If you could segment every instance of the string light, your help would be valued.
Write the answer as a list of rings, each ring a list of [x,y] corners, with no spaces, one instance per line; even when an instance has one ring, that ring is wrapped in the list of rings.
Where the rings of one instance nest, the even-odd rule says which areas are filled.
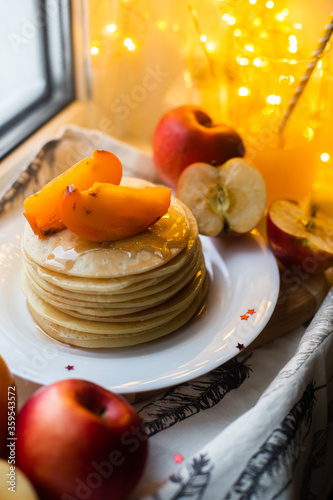
[[[234,32],[234,36],[239,37],[242,35],[242,31],[240,29],[236,29]]]
[[[241,96],[248,96],[250,93],[249,89],[246,87],[240,87],[238,90],[238,95]]]
[[[107,30],[111,33],[115,32],[116,30],[116,26],[115,24],[111,24],[107,26]]]
[[[322,162],[328,162],[330,158],[330,155],[327,153],[322,153],[320,157]]]
[[[236,57],[236,62],[240,65],[244,66],[249,64],[249,62],[248,58],[239,56]]]
[[[300,23],[296,23],[294,26],[296,29],[301,30],[303,27],[304,26]]]
[[[307,127],[303,132],[303,136],[308,139],[311,140],[313,137],[314,136],[314,132],[312,128],[311,127]]]
[[[207,39],[206,35],[201,35],[200,37],[200,41],[204,43],[205,41],[206,43]]]
[[[262,65],[262,60],[258,57],[256,57],[253,61],[253,65],[257,67],[261,67]]]
[[[274,105],[279,105],[281,102],[281,97],[277,95],[273,94],[266,98],[266,102],[269,104]]]
[[[274,6],[274,2],[271,0],[270,0],[266,3],[266,6],[268,9],[272,9]]]
[[[130,38],[126,38],[123,43],[127,48],[127,49],[131,51],[135,50],[135,45],[131,39]]]
[[[211,41],[210,41],[206,43],[206,48],[208,52],[214,52],[215,50],[215,43]]]
[[[91,46],[90,51],[91,54],[93,55],[97,55],[99,53],[99,49],[96,45],[92,45],[94,46]]]

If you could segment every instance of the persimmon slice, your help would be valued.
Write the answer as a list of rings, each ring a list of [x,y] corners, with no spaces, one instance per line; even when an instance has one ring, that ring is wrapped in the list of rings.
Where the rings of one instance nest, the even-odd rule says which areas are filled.
[[[104,182],[118,185],[122,177],[122,165],[120,161],[113,153],[103,150],[95,150],[91,158],[87,158],[79,162],[44,186],[40,191],[28,197],[24,202],[25,212],[24,214],[35,234],[41,237],[59,231],[65,227],[61,217],[60,208],[63,193],[67,186],[73,184],[80,190],[85,190],[89,188],[96,182]]]
[[[171,189],[157,186],[155,187],[135,188],[96,182],[91,188],[85,191],[80,191],[75,185],[68,186],[61,204],[61,217],[66,227],[78,236],[89,240],[98,242],[120,240],[134,235],[146,229],[164,215],[169,209],[171,197]]]

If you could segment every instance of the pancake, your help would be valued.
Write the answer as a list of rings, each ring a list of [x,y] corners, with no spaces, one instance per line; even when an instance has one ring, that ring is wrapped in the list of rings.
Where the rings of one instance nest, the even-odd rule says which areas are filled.
[[[36,268],[26,261],[23,262],[25,272],[29,277],[42,290],[51,297],[56,296],[60,297],[62,302],[71,304],[75,301],[76,305],[82,302],[87,303],[91,302],[98,307],[114,302],[128,301],[140,297],[147,297],[158,293],[176,284],[184,278],[193,268],[196,264],[199,254],[197,246],[201,243],[199,239],[195,245],[195,251],[189,260],[175,273],[166,277],[162,276],[161,280],[144,280],[149,282],[144,288],[137,289],[135,286],[130,286],[125,289],[116,290],[108,294],[92,294],[85,290],[78,292],[68,291],[42,278],[38,268]]]
[[[25,274],[22,278],[22,287],[24,292],[29,298],[29,304],[32,310],[37,314],[47,320],[69,329],[73,329],[78,332],[98,334],[111,334],[116,335],[129,334],[143,332],[162,325],[167,321],[188,308],[202,287],[205,275],[205,267],[203,270],[199,270],[189,284],[186,286],[172,298],[174,304],[180,305],[175,311],[168,311],[166,314],[160,307],[160,314],[152,318],[140,320],[138,315],[136,321],[129,321],[126,317],[124,321],[98,321],[86,319],[76,318],[54,307],[44,300],[31,288]]]
[[[51,292],[43,288],[43,283],[37,283],[26,268],[25,272],[28,282],[32,289],[44,300],[58,308],[70,310],[75,307],[77,316],[78,311],[91,311],[92,307],[95,313],[89,312],[90,315],[98,316],[98,314],[107,315],[118,314],[123,314],[125,309],[126,313],[139,311],[148,307],[150,308],[164,302],[173,296],[187,284],[194,276],[200,265],[203,266],[203,259],[201,253],[196,255],[195,261],[189,269],[185,267],[185,273],[183,269],[180,278],[175,282],[170,281],[170,279],[165,280],[169,286],[164,286],[161,292],[157,286],[153,286],[148,295],[141,295],[137,293],[128,294],[128,298],[125,294],[117,295],[103,296],[108,300],[95,302],[93,300],[93,296],[88,296],[76,294],[74,298],[68,297],[63,297],[62,295]],[[90,297],[90,300],[80,300],[85,298]]]
[[[166,263],[183,250],[187,245],[190,228],[184,210],[179,202],[174,197],[167,213],[161,219],[144,231],[134,236],[121,240],[101,243],[86,240],[77,236],[68,229],[64,229],[50,236],[40,239],[34,234],[29,224],[26,224],[23,239],[24,252],[32,261],[45,268],[71,276],[101,278],[107,278],[132,275],[159,267]]]
[[[132,346],[158,339],[178,330],[191,320],[200,314],[208,289],[209,280],[207,275],[203,282],[203,285],[190,306],[184,311],[163,325],[145,332],[129,335],[103,335],[85,334],[74,329],[70,329],[56,324],[51,321],[44,318],[33,310],[31,312],[36,322],[47,335],[60,342],[76,347],[92,349],[105,348],[115,348]]]
[[[22,288],[33,318],[46,334],[62,342],[79,347],[97,348],[133,345],[161,337],[170,333],[186,323],[195,314],[202,304],[207,291],[207,275],[196,221],[189,209],[173,196],[169,210],[161,219],[144,231],[132,237],[117,241],[101,243],[84,240],[66,229],[44,238],[38,238],[27,223],[22,240],[23,272],[22,277]],[[144,180],[126,179],[126,185],[139,186],[147,185]]]

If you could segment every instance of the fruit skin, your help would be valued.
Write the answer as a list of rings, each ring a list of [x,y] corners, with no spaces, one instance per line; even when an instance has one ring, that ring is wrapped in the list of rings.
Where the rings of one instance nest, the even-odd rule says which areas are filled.
[[[153,153],[156,169],[162,179],[171,186],[176,187],[177,181],[182,171],[188,166],[196,162],[203,162],[220,165],[233,157],[243,157],[245,153],[244,144],[239,134],[231,127],[225,124],[214,124],[211,118],[200,106],[190,105],[185,105],[168,111],[158,123],[154,133],[153,142]]]
[[[16,435],[16,454],[17,464],[33,483],[41,500],[59,500],[75,498],[89,498],[89,500],[117,500],[124,499],[136,485],[144,471],[148,450],[148,441],[139,416],[126,400],[96,384],[81,379],[67,379],[52,384],[37,391],[22,408],[17,418]]]
[[[277,259],[286,267],[295,272],[302,272],[304,276],[321,273],[333,265],[333,247],[332,243],[333,231],[333,224],[327,220],[315,217],[309,217],[307,213],[295,202],[290,200],[275,200],[270,205],[268,210],[266,223],[267,227],[267,236],[270,248]],[[325,239],[330,240],[331,248],[328,247],[322,244]]]
[[[8,434],[8,417],[14,412],[14,422],[17,404],[16,399],[13,394],[16,396],[16,390],[13,378],[7,365],[2,357],[0,355],[0,457],[5,458],[8,456],[7,440]]]
[[[9,464],[7,460],[0,459],[0,496],[1,500],[11,500],[15,497],[15,500],[39,500],[36,492],[31,482],[16,465]]]
[[[122,177],[122,165],[120,161],[113,153],[103,150],[95,150],[91,158],[85,158],[52,180],[39,191],[24,200],[25,211],[24,215],[29,223],[35,234],[41,237],[54,233],[65,228],[61,219],[60,206],[63,193],[68,185],[75,184],[79,189],[84,190],[88,189],[96,182],[101,182],[110,183],[118,185]]]
[[[81,191],[72,186],[68,187],[63,196],[61,207],[61,217],[66,227],[75,234],[86,239],[99,242],[119,240],[133,236],[146,229],[162,217],[169,209],[171,198],[171,189],[164,187],[146,187],[141,189],[123,186],[117,186],[107,183],[96,183],[89,190]]]
[[[259,171],[250,165],[242,158],[232,158],[220,166],[214,167],[206,163],[195,163],[186,168],[182,173],[177,184],[177,196],[193,213],[197,221],[200,234],[211,236],[234,236],[251,231],[259,222],[263,218],[266,206],[267,195],[265,183]]]

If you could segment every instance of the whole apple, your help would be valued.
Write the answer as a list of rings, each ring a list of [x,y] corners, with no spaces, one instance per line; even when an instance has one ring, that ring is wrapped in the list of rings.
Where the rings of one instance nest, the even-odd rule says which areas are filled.
[[[275,256],[281,263],[294,272],[305,278],[309,275],[321,273],[333,265],[333,224],[332,220],[317,216],[310,216],[295,202],[288,200],[275,200],[270,204],[267,215],[267,236],[269,244]]]
[[[185,105],[168,111],[158,123],[154,133],[153,142],[153,153],[155,166],[161,178],[168,184],[175,187],[179,176],[186,167],[195,162],[204,162],[216,165],[221,165],[229,159],[235,157],[243,157],[245,153],[244,144],[239,134],[231,127],[222,123],[214,123],[210,116],[199,106],[193,105]]]
[[[0,496],[1,500],[11,500],[15,497],[15,500],[39,500],[36,492],[30,481],[20,469],[6,460],[0,459]]]
[[[86,498],[90,500],[120,500],[126,497],[138,482],[143,472],[147,458],[148,446],[147,437],[140,418],[133,408],[126,400],[98,385],[84,380],[68,379],[47,386],[39,390],[29,399],[20,412],[17,419],[16,435],[17,439],[16,452],[17,465],[30,479],[34,485],[41,500],[69,500]]]
[[[7,458],[8,454],[7,442],[8,432],[15,425],[16,403],[16,391],[14,382],[11,374],[3,358],[0,355],[0,457]]]

